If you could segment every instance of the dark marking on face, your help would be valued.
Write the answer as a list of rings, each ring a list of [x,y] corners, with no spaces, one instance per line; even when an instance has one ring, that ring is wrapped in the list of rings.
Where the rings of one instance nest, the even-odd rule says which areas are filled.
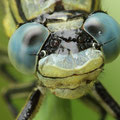
[[[91,37],[88,33],[81,29],[79,33],[79,35],[77,39],[78,41],[77,40],[78,43],[79,51],[84,50],[88,48],[92,47],[92,44],[97,42],[92,38],[94,37]]]
[[[59,48],[60,42],[61,44],[62,39],[57,36],[53,33],[51,33],[47,40],[42,48],[42,50],[45,50],[48,56],[49,55],[53,53],[55,53],[55,51]]]
[[[72,53],[72,54],[77,53],[88,48],[92,47],[92,44],[97,42],[86,32],[82,29],[80,27],[80,29],[64,30],[51,33],[49,37],[45,43],[41,50],[45,50],[47,54],[47,55],[54,54],[54,53],[57,54],[62,54],[64,55]]]

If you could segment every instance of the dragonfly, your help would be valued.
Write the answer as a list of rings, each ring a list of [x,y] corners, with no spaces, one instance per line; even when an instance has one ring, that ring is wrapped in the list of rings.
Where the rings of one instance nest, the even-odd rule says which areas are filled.
[[[10,98],[9,94],[13,94],[19,92],[25,92],[25,90],[33,90],[23,108],[15,120],[26,120],[35,118],[38,110],[41,111],[38,119],[48,120],[47,119],[59,120],[63,119],[68,120],[68,119],[72,120],[72,117],[70,113],[70,99],[77,99],[83,101],[91,107],[95,106],[96,111],[99,111],[100,115],[100,120],[105,120],[107,113],[111,114],[116,120],[120,120],[120,107],[114,99],[110,95],[99,80],[97,79],[99,75],[103,70],[104,65],[115,60],[119,54],[119,46],[120,38],[119,34],[120,30],[119,25],[116,21],[105,12],[100,10],[100,0],[43,0],[36,0],[32,1],[24,0],[15,0],[11,1],[5,1],[6,9],[7,13],[4,20],[4,27],[5,27],[7,36],[10,37],[8,48],[8,54],[11,62],[15,68],[19,71],[23,73],[30,74],[34,74],[38,80],[28,86],[24,88],[17,88],[17,92],[14,88],[9,92],[5,92],[6,100],[15,114],[15,109],[14,107],[8,98]],[[49,105],[48,101],[51,96],[54,97],[54,106],[51,107],[50,111],[47,111]],[[43,110],[48,115],[42,116]],[[51,117],[49,116],[57,112],[57,118],[55,114]],[[61,116],[58,114],[60,109]],[[61,106],[63,108],[61,111]],[[55,101],[59,101],[58,103]]]

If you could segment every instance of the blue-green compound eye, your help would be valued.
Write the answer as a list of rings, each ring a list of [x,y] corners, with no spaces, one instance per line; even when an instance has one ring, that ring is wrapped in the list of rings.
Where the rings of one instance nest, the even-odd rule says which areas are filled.
[[[33,54],[37,54],[38,52],[42,47],[49,35],[49,32],[47,28],[42,25],[38,23],[27,23],[18,28],[15,32],[10,39],[8,47],[8,52],[10,60],[15,67],[17,69],[21,72],[23,73],[27,73],[32,74],[30,73],[35,73],[36,67],[36,63],[37,55],[33,55]]]
[[[101,12],[96,12],[98,13],[95,13],[89,16],[87,20],[85,22],[83,26],[84,30],[94,38],[98,43],[103,44],[102,47],[103,52],[105,57],[105,62],[110,62],[114,60],[118,55],[120,50],[120,27],[119,25],[113,18],[106,14]]]

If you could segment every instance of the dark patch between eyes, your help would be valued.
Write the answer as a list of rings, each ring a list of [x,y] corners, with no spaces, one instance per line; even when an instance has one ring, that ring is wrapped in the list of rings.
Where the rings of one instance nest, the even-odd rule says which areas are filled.
[[[55,53],[55,52],[58,48],[62,40],[62,39],[57,36],[53,33],[52,32],[46,41],[43,47],[41,48],[47,52],[47,55],[50,55],[51,53]]]
[[[96,42],[93,37],[88,34],[87,32],[82,29],[80,29],[79,35],[77,39],[77,40],[79,51],[81,51],[89,48],[92,47],[93,43],[97,43]]]

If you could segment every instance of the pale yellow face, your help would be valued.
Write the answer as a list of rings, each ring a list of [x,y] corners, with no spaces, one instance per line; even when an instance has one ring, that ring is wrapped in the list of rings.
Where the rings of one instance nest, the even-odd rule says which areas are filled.
[[[98,50],[93,49],[95,48],[90,48],[88,49],[83,51],[75,54],[71,53],[70,55],[64,55],[52,54],[40,60],[38,66],[39,64],[38,70],[39,68],[39,72],[37,74],[39,79],[45,87],[46,87],[53,93],[57,96],[64,98],[72,99],[81,97],[82,96],[88,92],[93,86],[96,79],[102,70],[102,66],[104,62],[103,54]]]
[[[78,98],[86,94],[93,86],[96,79],[102,70],[102,67],[104,62],[104,58],[103,53],[99,50],[97,50],[93,47],[90,48],[82,51],[77,50],[77,42],[64,42],[64,39],[61,43],[61,44],[64,49],[64,51],[70,50],[69,52],[64,53],[56,51],[56,53],[53,53],[43,58],[38,61],[37,76],[40,81],[40,85],[43,87],[40,89],[47,89],[57,96],[62,98],[73,99]],[[48,22],[46,25],[49,30],[54,33],[55,32],[56,34],[60,32],[61,33],[57,35],[60,37],[59,35],[61,35],[67,38],[74,36],[78,35],[75,31],[81,29],[84,22],[84,20],[82,16],[80,16],[74,19],[68,19],[68,16],[73,16],[75,15],[69,12],[60,12],[52,14],[48,17],[49,19],[53,18],[56,19],[56,22]],[[70,10],[71,9],[75,10],[77,8],[78,10],[77,6],[78,4],[79,9],[84,9],[84,11],[88,10],[89,11],[91,7],[91,0],[84,0],[86,1],[80,0],[81,1],[74,0],[76,1],[70,0],[68,3],[68,0],[63,0],[64,6],[65,8]],[[65,31],[70,31],[66,33]],[[72,3],[74,4],[69,4]],[[69,6],[68,8],[66,7]]]
[[[37,75],[40,81],[40,85],[44,87],[42,89],[46,88],[48,89],[54,94],[59,97],[64,98],[71,99],[78,98],[86,94],[93,86],[96,79],[102,70],[102,66],[104,62],[104,58],[103,54],[100,50],[96,50],[94,47],[81,51],[80,52],[77,48],[77,42],[65,42],[64,39],[61,43],[61,44],[64,49],[63,51],[67,51],[68,49],[71,51],[64,53],[57,51],[43,58],[38,61],[38,70]],[[50,32],[61,33],[57,36],[61,35],[67,38],[78,35],[75,31],[80,29],[84,23],[84,20],[82,16],[80,16],[74,19],[68,19],[68,15],[74,15],[67,12],[58,12],[60,13],[55,13],[50,16],[51,18],[55,18],[57,22],[48,22],[46,25]],[[65,31],[69,31],[70,32],[65,32]],[[63,50],[58,49],[61,51]]]

